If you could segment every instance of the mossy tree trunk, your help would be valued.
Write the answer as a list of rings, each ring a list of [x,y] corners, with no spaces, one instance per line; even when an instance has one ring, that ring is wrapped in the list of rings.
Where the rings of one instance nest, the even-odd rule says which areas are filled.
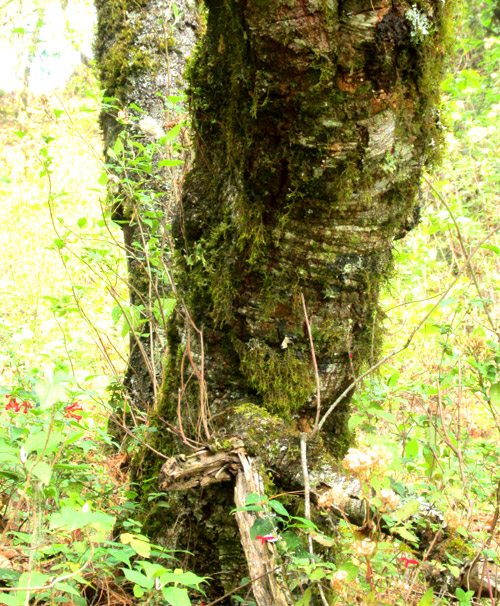
[[[182,300],[178,315],[170,323],[161,392],[152,418],[158,429],[151,444],[165,455],[189,455],[197,446],[207,446],[214,452],[239,448],[262,463],[276,492],[300,488],[299,435],[315,430],[319,379],[322,415],[378,352],[377,303],[380,285],[390,272],[392,244],[418,221],[418,189],[422,170],[433,162],[443,134],[436,105],[450,16],[449,0],[342,0],[207,0],[207,28],[189,71],[189,88],[194,125],[196,159],[184,182],[182,203],[177,207],[174,225],[176,279]],[[214,597],[246,574],[228,512],[233,507],[233,468],[230,464],[218,477],[228,482],[187,482],[184,491],[170,492],[148,517],[150,533],[170,547],[187,548],[196,554],[190,566],[213,577]],[[310,444],[311,481],[317,484],[331,473],[349,445],[349,395],[342,400]],[[139,482],[156,475],[163,461],[146,449],[135,460],[134,475]],[[172,458],[162,475],[172,476]],[[313,360],[309,326],[314,346],[317,374]]]
[[[157,141],[179,121],[179,104],[172,103],[172,99],[185,89],[183,76],[187,59],[191,54],[198,37],[199,9],[194,0],[177,0],[175,12],[171,3],[160,0],[96,0],[98,27],[95,49],[101,80],[107,100],[106,108],[101,115],[101,125],[104,136],[106,161],[109,167],[109,202],[112,207],[113,218],[123,229],[130,296],[130,315],[135,313],[137,325],[130,332],[130,356],[125,378],[126,396],[132,407],[145,411],[153,404],[161,378],[161,357],[165,342],[162,301],[173,296],[163,271],[160,257],[168,255],[166,232],[171,216],[170,209],[176,196],[180,174],[177,170],[162,167],[157,164],[169,154]],[[139,145],[150,148],[145,154]],[[123,143],[116,149],[117,137]]]

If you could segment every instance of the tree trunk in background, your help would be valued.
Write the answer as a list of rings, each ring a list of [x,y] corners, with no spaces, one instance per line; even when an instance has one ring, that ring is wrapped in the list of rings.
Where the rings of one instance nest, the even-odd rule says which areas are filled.
[[[101,124],[104,135],[107,162],[119,164],[110,154],[120,133],[125,132],[124,140],[134,140],[145,146],[154,142],[162,132],[168,132],[179,120],[167,98],[184,90],[183,70],[196,41],[199,24],[199,11],[194,0],[181,0],[176,2],[177,11],[173,11],[172,4],[154,0],[137,1],[96,0],[98,27],[95,49],[102,84],[114,109],[101,113]],[[114,170],[116,178],[110,183],[110,202],[113,206],[113,218],[123,229],[127,259],[131,309],[139,310],[140,329],[130,331],[130,350],[129,363],[124,382],[129,403],[141,410],[146,410],[154,402],[161,375],[161,361],[165,334],[161,301],[173,294],[162,270],[162,261],[167,253],[165,247],[165,230],[169,220],[169,209],[174,199],[180,175],[178,171],[157,166],[162,157],[160,151],[153,154],[152,170],[134,171],[133,161],[125,171]],[[151,247],[152,239],[156,242],[154,252]],[[160,216],[160,226],[153,220]],[[150,259],[156,255],[156,266]]]
[[[302,488],[299,435],[312,432],[317,414],[316,376],[308,330],[310,324],[318,370],[322,415],[378,353],[377,304],[380,285],[390,273],[392,243],[412,228],[418,219],[418,189],[422,170],[433,162],[442,135],[436,106],[449,20],[449,3],[441,0],[404,1],[336,0],[208,0],[208,27],[189,71],[196,155],[193,167],[184,182],[182,203],[176,209],[174,225],[176,280],[183,304],[169,328],[163,383],[153,419],[159,430],[150,444],[166,455],[190,454],[195,446],[209,446],[209,452],[229,457],[226,466],[172,490],[172,480],[188,459],[169,459],[162,469],[163,503],[148,515],[148,529],[154,539],[172,548],[190,549],[195,555],[188,565],[212,578],[210,594],[217,597],[248,573],[235,527],[228,513],[234,505],[234,478],[243,472],[235,455],[248,456],[262,466],[273,493]],[[352,437],[347,430],[350,394],[340,402],[309,445],[311,485],[328,484]],[[158,475],[162,460],[146,449],[134,464],[135,479],[142,482]]]

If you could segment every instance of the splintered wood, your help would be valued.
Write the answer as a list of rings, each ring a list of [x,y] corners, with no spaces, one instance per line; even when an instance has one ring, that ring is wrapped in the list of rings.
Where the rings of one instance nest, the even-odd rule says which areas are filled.
[[[193,488],[206,486],[213,483],[231,480],[235,477],[240,465],[238,454],[245,451],[235,443],[233,450],[222,450],[213,454],[209,449],[204,448],[188,456],[176,457],[171,457],[163,464],[160,474],[160,485],[163,490],[172,490],[183,491]]]
[[[253,580],[252,587],[255,600],[259,606],[288,606],[293,603],[285,594],[278,582],[276,576],[281,567],[276,565],[276,548],[273,544],[267,543],[261,545],[258,541],[252,540],[250,530],[256,519],[255,512],[239,511],[235,515],[240,533],[240,538],[249,569],[250,576]],[[238,454],[241,466],[237,474],[235,488],[235,503],[238,508],[244,507],[248,495],[255,493],[264,495],[263,483],[255,459],[251,459],[244,454]]]

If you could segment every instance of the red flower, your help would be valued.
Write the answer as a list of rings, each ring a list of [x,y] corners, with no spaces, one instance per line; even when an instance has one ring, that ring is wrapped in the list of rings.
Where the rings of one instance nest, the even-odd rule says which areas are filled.
[[[256,535],[255,540],[260,540],[262,546],[266,542],[274,543],[275,542],[279,539],[278,538],[270,534],[266,534],[268,535],[261,536],[257,536]]]
[[[11,409],[15,411],[13,412],[20,413],[22,408],[25,415],[28,411],[28,409],[34,407],[31,403],[27,401],[23,401],[22,403],[18,403],[15,397],[14,397],[9,394],[5,396],[9,400],[5,407],[5,410],[9,410]]]
[[[405,558],[407,557],[402,557],[400,558],[405,564],[405,569],[406,569],[411,565],[418,565],[419,563],[419,562],[413,559]]]
[[[80,411],[84,409],[76,402],[73,403],[65,407],[65,417],[74,419],[78,422],[80,422],[82,418],[82,416],[74,413],[76,412],[74,411]]]

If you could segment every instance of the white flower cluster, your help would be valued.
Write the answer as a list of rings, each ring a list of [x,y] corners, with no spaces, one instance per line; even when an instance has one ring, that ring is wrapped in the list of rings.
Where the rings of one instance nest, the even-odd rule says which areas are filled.
[[[347,493],[338,487],[334,486],[325,492],[319,497],[318,502],[319,507],[328,509],[334,507],[338,509],[343,509],[348,499]]]
[[[348,576],[347,572],[343,570],[337,570],[333,575],[330,581],[331,585],[335,592],[339,593],[343,589],[346,580]]]
[[[144,134],[149,135],[157,139],[159,139],[164,136],[164,132],[160,124],[153,118],[149,116],[145,116],[140,120],[138,124],[140,128]]]
[[[391,489],[382,489],[379,494],[379,497],[382,502],[381,511],[393,511],[399,507],[400,503],[400,496]]]
[[[354,448],[350,448],[343,462],[344,467],[352,473],[359,476],[367,476],[371,471],[384,468],[391,464],[392,460],[392,454],[385,446],[376,445],[370,448],[366,447],[362,447],[358,449]]]
[[[361,557],[371,557],[375,553],[377,546],[377,542],[367,537],[361,540],[355,541],[353,547],[354,551]]]

